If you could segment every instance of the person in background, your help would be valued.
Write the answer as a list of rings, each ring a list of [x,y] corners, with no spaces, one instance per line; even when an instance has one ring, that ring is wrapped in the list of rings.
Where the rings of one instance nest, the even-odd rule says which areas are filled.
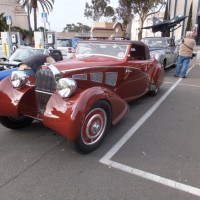
[[[28,58],[23,60],[23,62],[19,64],[19,66],[18,70],[25,70],[26,74],[31,75],[35,75],[36,72],[39,67],[45,63],[54,63],[56,62],[54,58],[51,56],[44,54],[35,54],[33,55]]]
[[[176,68],[176,72],[174,76],[175,77],[179,77],[180,72],[182,78],[187,78],[186,74],[187,72],[188,67],[190,62],[190,59],[192,58],[193,50],[194,46],[195,48],[196,42],[194,39],[195,35],[194,36],[193,32],[188,31],[186,34],[186,37],[183,39],[181,45],[180,43],[179,51],[178,55]]]

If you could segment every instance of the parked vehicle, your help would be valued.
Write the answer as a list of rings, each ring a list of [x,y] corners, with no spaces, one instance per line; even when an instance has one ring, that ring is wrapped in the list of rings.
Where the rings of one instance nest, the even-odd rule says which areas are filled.
[[[124,117],[129,110],[129,106],[128,102],[135,100],[148,92],[153,95],[156,95],[163,81],[163,69],[156,59],[150,57],[149,50],[145,43],[126,40],[122,41],[111,40],[105,41],[89,41],[79,41],[74,58],[58,62],[52,65],[46,64],[40,67],[35,76],[28,76],[22,71],[16,71],[12,73],[10,77],[6,78],[0,82],[0,97],[1,101],[0,112],[0,120],[2,125],[11,129],[18,129],[30,125],[33,119],[37,119],[50,128],[67,138],[75,149],[82,153],[88,153],[96,149],[102,142],[111,124],[115,125]]]
[[[178,53],[175,43],[173,38],[167,37],[145,37],[147,38],[143,38],[142,41],[143,42],[149,47],[151,56],[155,57],[162,66],[163,64],[164,69],[169,68],[167,67],[175,66],[176,64]]]
[[[77,38],[73,37],[74,38],[57,38],[57,49],[58,49],[62,52],[63,56],[67,58],[71,58],[73,54],[75,51],[75,50],[77,43],[80,39],[81,38]]]
[[[25,59],[29,57],[34,54],[45,54],[49,55],[52,51],[56,53],[59,51],[60,53],[60,55],[62,55],[61,52],[59,50],[51,50],[45,49],[27,48],[19,48],[11,55],[9,59],[5,58],[7,57],[2,57],[0,60],[0,81],[9,75],[14,71],[18,70],[18,65]],[[59,61],[59,58],[58,59]]]

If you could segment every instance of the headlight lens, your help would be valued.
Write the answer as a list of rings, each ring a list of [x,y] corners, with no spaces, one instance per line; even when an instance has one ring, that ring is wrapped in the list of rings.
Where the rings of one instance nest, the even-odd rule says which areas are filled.
[[[11,82],[13,86],[13,87],[18,88],[22,87],[23,86],[27,83],[28,79],[26,78],[30,77],[23,71],[13,71],[11,74]]]
[[[61,78],[63,79],[59,79],[57,85],[57,90],[61,96],[63,98],[67,98],[71,96],[76,90],[77,86],[77,84],[75,80],[70,78]]]

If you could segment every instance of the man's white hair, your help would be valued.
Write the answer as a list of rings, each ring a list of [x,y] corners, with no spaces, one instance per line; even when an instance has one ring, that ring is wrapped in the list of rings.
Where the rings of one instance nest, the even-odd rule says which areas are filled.
[[[187,31],[186,33],[186,37],[192,37],[193,32],[191,31]]]

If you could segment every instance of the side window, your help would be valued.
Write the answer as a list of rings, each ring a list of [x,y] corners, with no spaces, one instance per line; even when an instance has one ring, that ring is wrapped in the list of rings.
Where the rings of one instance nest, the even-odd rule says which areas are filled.
[[[168,43],[170,47],[174,47],[175,45],[174,40],[173,39],[169,39],[168,42]]]
[[[146,59],[146,55],[145,48],[144,46],[140,45],[133,44],[131,48],[130,55],[129,59],[132,60],[144,60]]]

